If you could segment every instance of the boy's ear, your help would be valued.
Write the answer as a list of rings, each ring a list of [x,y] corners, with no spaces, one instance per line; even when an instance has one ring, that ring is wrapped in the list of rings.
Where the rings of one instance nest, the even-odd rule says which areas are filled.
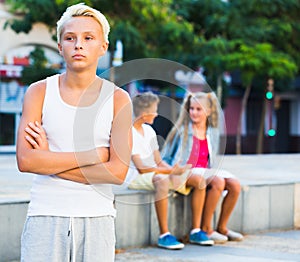
[[[105,53],[108,49],[109,43],[105,42],[102,44],[102,48]]]
[[[141,115],[141,117],[142,119],[148,115],[146,112],[143,112]]]
[[[60,56],[62,52],[62,48],[59,42],[58,44],[58,49]]]

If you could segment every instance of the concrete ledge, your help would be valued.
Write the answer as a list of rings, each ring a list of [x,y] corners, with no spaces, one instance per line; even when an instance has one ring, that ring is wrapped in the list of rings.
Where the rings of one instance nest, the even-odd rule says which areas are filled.
[[[257,186],[244,186],[237,204],[228,225],[231,229],[240,231],[244,233],[254,233],[260,231],[264,231],[278,229],[293,229],[296,225],[294,224],[295,218],[294,206],[295,202],[294,193],[296,184],[286,184],[263,186],[255,185]]]
[[[291,184],[271,185],[261,185],[243,186],[241,194],[235,209],[229,222],[229,228],[248,234],[263,231],[278,229],[284,230],[298,227],[299,218],[299,214],[295,212],[295,207],[299,209],[299,204],[296,205],[299,188],[300,184]],[[117,192],[115,198],[115,203],[117,211],[116,226],[117,248],[139,247],[156,244],[159,233],[159,230],[154,205],[154,192],[129,190],[123,189],[123,192]],[[8,201],[0,204],[0,233],[2,237],[0,241],[0,257],[5,261],[18,259],[20,255],[20,238],[26,216],[27,209],[29,201]],[[180,239],[185,239],[190,229],[191,223],[190,196],[186,197],[179,194],[171,194],[169,198],[169,225],[170,231]],[[215,225],[221,208],[219,203],[214,219]]]
[[[300,159],[300,154],[293,155],[258,155],[225,156],[222,168],[226,169],[237,175],[241,181],[242,191],[237,204],[229,222],[229,228],[248,234],[276,229],[285,230],[300,227],[300,180],[298,163]],[[117,211],[116,226],[117,248],[139,247],[156,244],[159,232],[154,203],[154,193],[147,191],[138,191],[125,189],[121,187],[114,187],[115,193],[115,204]],[[11,173],[16,172],[14,169],[9,175],[10,182],[5,193],[5,182],[0,175],[0,181],[3,186],[0,192],[0,232],[1,236],[0,243],[0,261],[18,260],[20,255],[20,238],[26,216],[29,199],[29,183],[18,182],[14,189],[11,184],[16,182]],[[190,230],[191,223],[190,196],[186,197],[179,194],[171,194],[169,198],[169,230],[180,239],[184,239]],[[220,210],[220,202],[213,221],[215,225],[216,223]],[[8,163],[6,158],[4,171],[8,172]],[[21,184],[25,185],[26,190],[20,191]],[[283,168],[279,170],[277,163]]]
[[[295,184],[294,201],[295,199],[294,208],[294,224],[296,228],[300,228],[300,183],[296,184]]]
[[[0,261],[8,261],[15,260],[19,259],[20,255],[20,238],[23,228],[24,223],[26,218],[28,203],[22,202],[18,202],[20,203],[14,202],[16,203],[5,203],[7,204],[1,203],[0,206],[0,236],[1,234],[0,243]]]
[[[229,228],[246,234],[250,234],[261,231],[276,230],[284,230],[296,228],[295,221],[298,221],[298,217],[296,217],[295,208],[296,199],[295,190],[299,188],[300,184],[287,183],[289,184],[263,185],[259,185],[243,186],[238,202],[228,224]],[[117,248],[123,248],[143,246],[156,244],[159,234],[159,230],[154,205],[154,194],[146,191],[143,193],[139,191],[135,193],[116,195],[116,207],[118,211],[116,222]],[[185,239],[190,230],[191,224],[190,196],[185,196],[178,194],[173,195],[171,194],[169,198],[169,227],[171,232],[180,239]],[[214,215],[213,225],[215,228],[220,212],[221,200]]]

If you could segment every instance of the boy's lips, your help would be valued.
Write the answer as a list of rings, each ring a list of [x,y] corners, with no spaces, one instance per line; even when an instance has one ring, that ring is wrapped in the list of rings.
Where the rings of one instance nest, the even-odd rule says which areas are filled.
[[[73,58],[84,58],[84,55],[80,54],[77,54],[73,55]]]

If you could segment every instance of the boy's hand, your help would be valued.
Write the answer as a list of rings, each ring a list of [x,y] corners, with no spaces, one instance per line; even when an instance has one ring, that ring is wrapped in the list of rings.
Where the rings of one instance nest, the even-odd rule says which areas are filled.
[[[32,148],[36,149],[45,150],[49,150],[49,146],[46,133],[44,129],[42,128],[41,124],[37,121],[33,122],[35,123],[29,122],[24,131],[28,134],[26,136],[25,134],[25,139],[31,144]]]
[[[180,164],[175,164],[172,169],[171,174],[174,175],[182,175],[186,170],[191,168],[191,165],[190,164],[182,166],[178,165]]]
[[[30,122],[25,129],[26,134],[25,139],[31,144],[32,148],[41,150],[45,150],[49,151],[49,146],[46,133],[45,131],[41,125],[38,121],[35,121],[35,123]],[[97,159],[96,163],[100,163],[107,162],[109,159],[109,148],[105,147],[100,147],[96,149],[98,161]]]

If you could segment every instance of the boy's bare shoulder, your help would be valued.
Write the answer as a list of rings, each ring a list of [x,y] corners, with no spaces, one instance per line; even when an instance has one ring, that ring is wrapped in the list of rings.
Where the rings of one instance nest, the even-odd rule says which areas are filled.
[[[28,87],[27,93],[27,97],[28,95],[31,96],[40,96],[38,95],[44,96],[46,88],[46,79],[43,79],[45,80],[41,80],[33,83]]]
[[[121,88],[117,87],[116,86],[114,93],[114,100],[115,100],[119,103],[129,103],[131,100],[129,95],[128,92]]]
[[[37,117],[39,117],[41,113],[43,105],[45,95],[46,91],[46,80],[42,80],[35,82],[30,85],[27,90],[24,97],[23,108],[23,114],[29,115],[36,114]]]

